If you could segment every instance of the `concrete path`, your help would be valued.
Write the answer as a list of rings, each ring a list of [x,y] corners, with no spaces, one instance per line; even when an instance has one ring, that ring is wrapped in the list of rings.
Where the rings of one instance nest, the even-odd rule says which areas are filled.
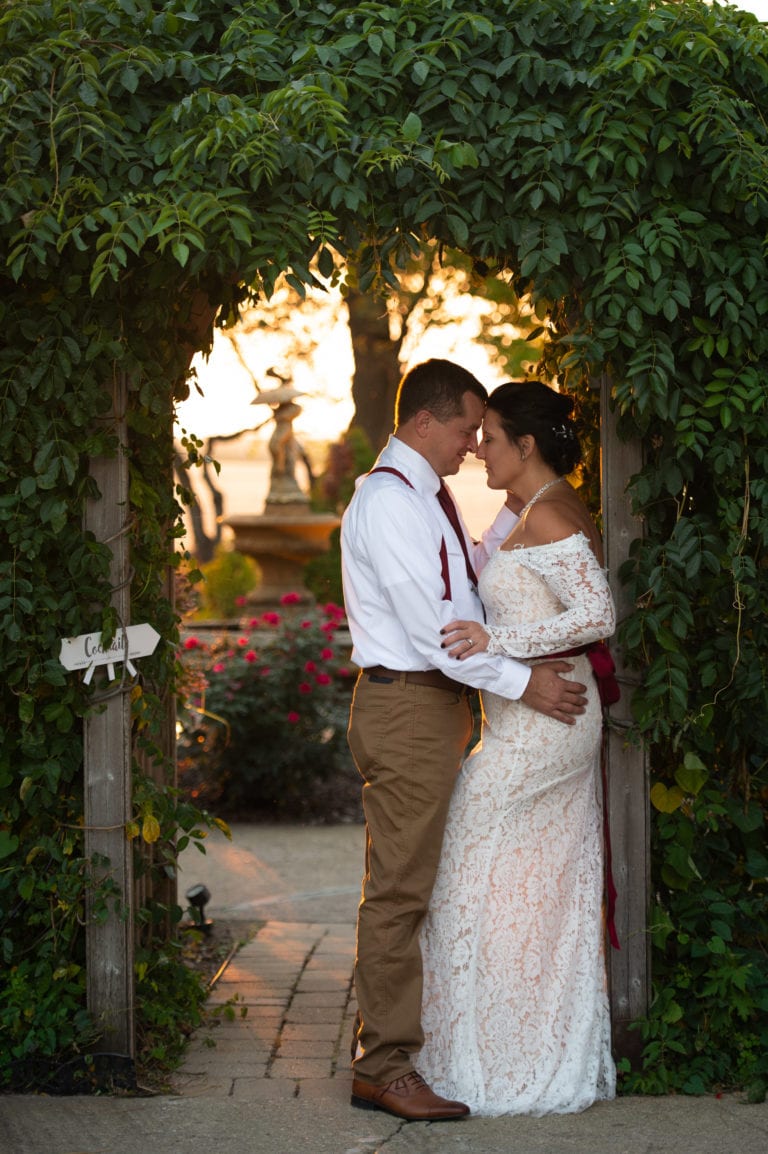
[[[452,1123],[405,1123],[382,1113],[361,1111],[350,1107],[349,1039],[355,1006],[352,985],[354,930],[364,836],[361,826],[326,828],[242,826],[234,826],[234,843],[213,835],[205,858],[192,849],[184,854],[181,891],[198,881],[207,884],[212,896],[206,915],[244,922],[267,921],[257,935],[239,952],[212,991],[210,1023],[195,1036],[169,1096],[146,1098],[93,1098],[0,1097],[0,1154],[293,1154],[765,1154],[768,1149],[768,1105],[747,1105],[739,1095],[722,1098],[623,1098],[568,1117],[473,1119]]]
[[[364,858],[364,826],[356,824],[313,827],[309,826],[236,824],[232,828],[232,841],[215,829],[205,840],[206,851],[203,855],[191,844],[180,857],[179,899],[196,883],[205,883],[211,894],[211,901],[206,911],[208,916],[233,921],[251,922],[260,920],[354,926],[359,899]]]

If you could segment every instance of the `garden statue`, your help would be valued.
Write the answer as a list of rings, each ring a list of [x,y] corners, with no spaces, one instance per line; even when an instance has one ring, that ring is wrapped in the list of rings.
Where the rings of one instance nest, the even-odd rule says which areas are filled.
[[[277,388],[260,392],[252,404],[268,404],[272,407],[275,427],[269,441],[269,448],[272,460],[269,489],[266,501],[266,507],[277,505],[309,504],[309,496],[299,486],[296,475],[296,467],[299,461],[306,467],[311,482],[311,472],[306,454],[297,440],[293,431],[293,421],[302,411],[294,399],[302,394],[285,380],[278,378],[281,382]],[[271,369],[268,375],[277,376]]]
[[[276,378],[279,383],[275,388],[259,392],[252,404],[270,404],[275,426],[269,441],[271,460],[270,484],[263,512],[259,514],[241,514],[230,516],[225,522],[234,532],[235,548],[256,560],[261,572],[261,583],[250,599],[253,603],[278,604],[283,593],[297,591],[304,601],[312,599],[303,582],[303,570],[308,561],[328,551],[330,534],[339,526],[339,518],[333,514],[310,511],[310,495],[300,487],[296,475],[297,464],[306,469],[310,488],[313,480],[310,461],[293,432],[293,422],[302,410],[294,401],[302,394],[271,368],[267,375]]]

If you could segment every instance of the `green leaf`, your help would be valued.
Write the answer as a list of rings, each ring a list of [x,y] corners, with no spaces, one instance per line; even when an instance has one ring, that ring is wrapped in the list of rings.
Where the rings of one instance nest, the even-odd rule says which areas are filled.
[[[19,838],[6,830],[0,829],[0,861],[15,854],[19,846]]]
[[[181,241],[175,241],[171,246],[174,257],[182,267],[185,267],[188,261],[190,252],[189,246],[185,243]]]
[[[700,791],[709,778],[709,773],[703,762],[694,754],[689,752],[685,756],[683,766],[679,767],[675,773],[675,780],[684,792],[690,796],[697,796]]]
[[[679,1021],[684,1017],[684,1012],[681,1006],[676,1001],[670,1001],[667,1005],[662,1015],[662,1020],[668,1023],[674,1023]]]
[[[465,168],[463,167],[477,168],[479,164],[477,153],[471,143],[467,142],[460,142],[450,147],[450,153],[451,161],[456,168]]]
[[[469,238],[469,228],[467,222],[462,218],[453,214],[448,214],[446,218],[447,223],[457,244],[461,246],[467,245]]]
[[[749,833],[762,828],[765,823],[765,815],[761,805],[754,801],[750,801],[743,806],[738,803],[734,804],[732,815],[734,823],[742,832]]]
[[[129,93],[136,93],[139,83],[139,75],[134,68],[125,67],[120,75],[120,80],[123,86]]]
[[[24,724],[29,724],[33,719],[35,711],[35,700],[33,696],[28,694],[23,694],[19,699],[19,703],[18,712],[20,721]]]
[[[79,87],[79,94],[81,99],[85,105],[91,108],[95,108],[99,103],[99,94],[93,85],[87,82],[82,82]]]
[[[768,877],[768,857],[763,852],[753,849],[749,849],[746,853],[744,863],[747,873],[751,878],[762,879]]]
[[[318,270],[321,276],[328,278],[332,276],[334,269],[334,261],[332,252],[327,247],[323,247],[319,250],[317,259],[318,263]]]
[[[413,142],[417,140],[420,136],[422,131],[422,122],[419,116],[415,112],[410,112],[403,122],[402,131],[405,140]]]

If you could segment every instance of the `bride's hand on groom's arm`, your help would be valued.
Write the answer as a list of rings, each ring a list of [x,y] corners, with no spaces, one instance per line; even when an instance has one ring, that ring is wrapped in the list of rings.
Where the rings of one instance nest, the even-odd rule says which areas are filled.
[[[485,651],[488,647],[489,637],[482,625],[475,621],[454,620],[441,629],[442,642],[440,647],[449,651],[449,656],[459,659]]]
[[[567,724],[573,724],[577,716],[584,713],[586,702],[586,686],[562,676],[573,670],[574,666],[566,661],[554,660],[533,667],[528,685],[521,699],[528,706],[548,716]]]

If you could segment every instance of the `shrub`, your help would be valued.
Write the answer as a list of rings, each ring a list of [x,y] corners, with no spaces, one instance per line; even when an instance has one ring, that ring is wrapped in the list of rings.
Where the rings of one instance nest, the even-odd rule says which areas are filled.
[[[296,593],[287,593],[282,599],[283,612],[268,612],[242,622],[239,629],[222,634],[209,644],[195,635],[186,637],[181,653],[188,697],[180,713],[179,770],[181,785],[196,802],[215,803],[228,810],[265,807],[287,813],[300,807],[313,783],[326,778],[348,758],[345,735],[352,676],[333,643],[344,613],[336,604],[306,610]]]
[[[252,559],[235,550],[219,549],[213,560],[200,566],[204,579],[200,589],[200,609],[196,616],[200,618],[231,619],[237,616],[239,602],[259,585],[260,577],[258,567]]]
[[[643,1044],[643,1069],[628,1075],[624,1087],[630,1091],[657,1094],[678,1091],[698,1095],[714,1087],[746,1087],[751,1100],[764,1100],[768,1078],[768,973],[765,962],[765,944],[768,939],[768,860],[765,842],[764,798],[738,795],[738,781],[721,782],[690,752],[674,774],[675,786],[655,783],[650,798],[657,812],[652,838],[654,902],[650,927],[654,949],[653,1001],[648,1016],[637,1024]],[[761,768],[754,758],[753,775],[758,780]]]

